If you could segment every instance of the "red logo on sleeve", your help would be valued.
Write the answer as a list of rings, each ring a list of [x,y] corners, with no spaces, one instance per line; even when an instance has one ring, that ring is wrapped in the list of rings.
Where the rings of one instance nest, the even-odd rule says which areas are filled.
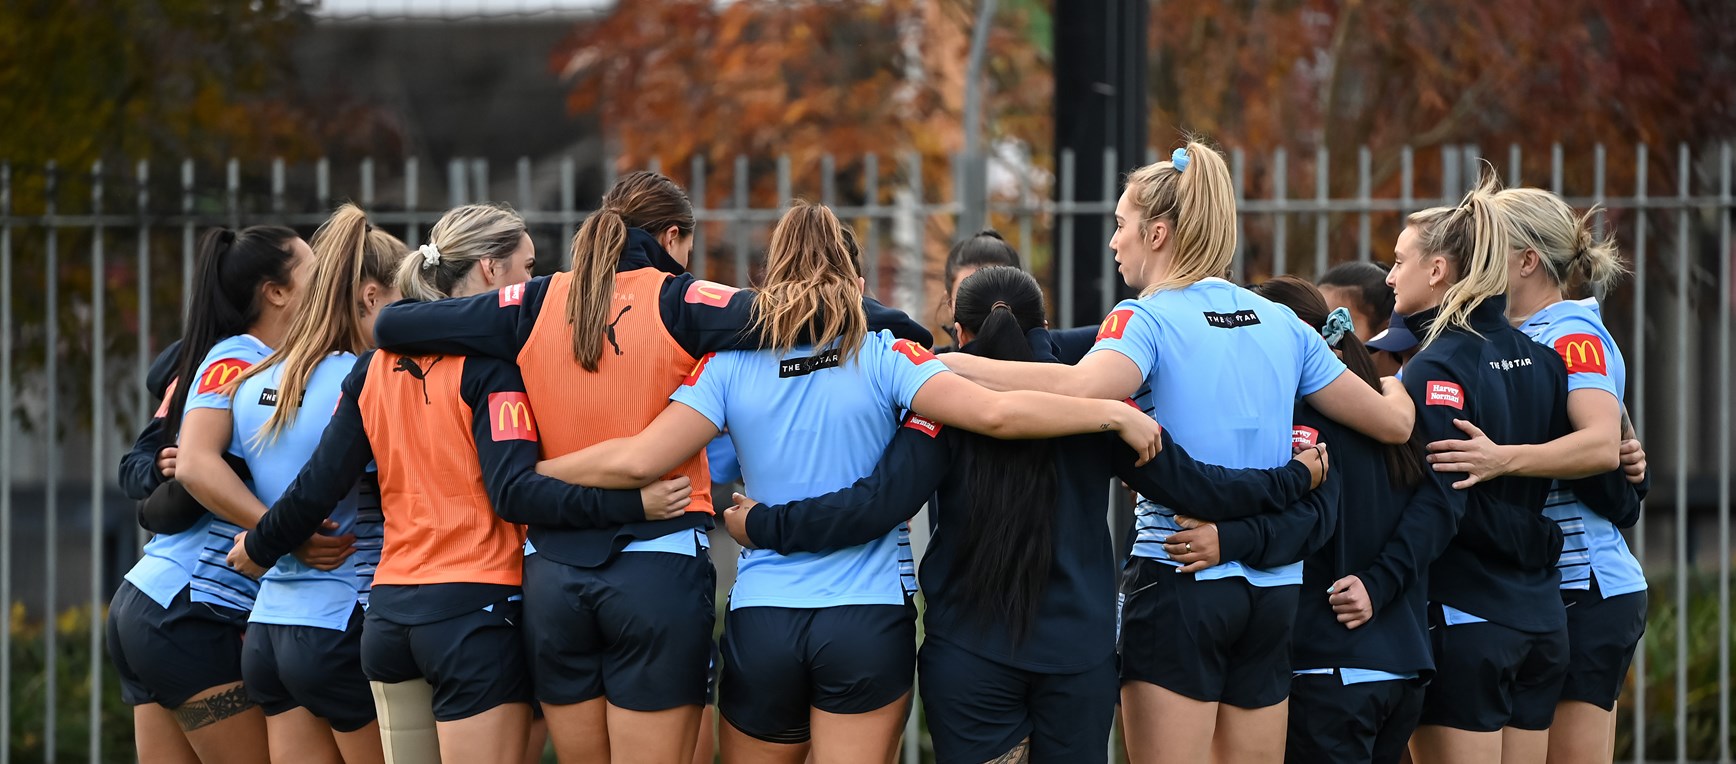
[[[240,359],[229,358],[219,360],[212,363],[201,377],[195,393],[201,395],[215,392],[232,382],[251,366],[251,363]]]
[[[900,339],[893,343],[892,347],[913,363],[919,365],[937,359],[931,351],[919,344],[907,339]]]
[[[698,382],[709,361],[715,356],[715,353],[708,353],[699,359],[686,377],[683,382],[683,386],[693,386]]]
[[[1301,425],[1294,425],[1292,433],[1293,446],[1301,448],[1311,448],[1317,445],[1319,441],[1319,433],[1317,429]]]
[[[937,437],[942,427],[939,423],[918,415],[911,414],[902,426],[922,433],[932,438]]]
[[[178,378],[170,381],[160,405],[152,418],[164,418],[167,414],[171,400],[174,396],[178,382]]]
[[[1555,341],[1553,346],[1564,361],[1568,373],[1591,373],[1607,375],[1607,363],[1604,346],[1600,338],[1593,334],[1577,333],[1564,336]]]
[[[692,304],[700,304],[715,307],[726,307],[734,294],[740,290],[736,288],[708,281],[696,280],[690,284],[684,295],[684,302]]]
[[[496,442],[511,440],[537,441],[537,431],[527,394],[522,392],[497,392],[489,395],[492,440]]]
[[[1107,339],[1122,339],[1124,333],[1133,316],[1133,311],[1129,309],[1122,309],[1111,312],[1101,323],[1099,331],[1094,341],[1101,341]]]
[[[523,300],[525,289],[525,283],[518,283],[503,288],[499,290],[498,301],[498,306],[502,308],[513,306],[521,305]]]
[[[1449,406],[1456,409],[1464,410],[1463,391],[1460,385],[1446,381],[1429,381],[1427,385],[1427,392],[1426,405]]]

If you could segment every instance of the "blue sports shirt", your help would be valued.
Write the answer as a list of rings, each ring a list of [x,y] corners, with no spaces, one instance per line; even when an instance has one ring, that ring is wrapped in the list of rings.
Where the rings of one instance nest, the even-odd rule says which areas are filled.
[[[1319,391],[1347,370],[1317,333],[1298,319],[1291,310],[1222,279],[1208,278],[1181,289],[1163,290],[1144,298],[1121,301],[1103,322],[1091,353],[1114,351],[1135,362],[1146,381],[1135,401],[1170,432],[1199,461],[1234,468],[1272,468],[1291,459],[1291,428],[1295,399]],[[1176,566],[1164,551],[1162,543],[1179,528],[1170,509],[1143,498],[1138,502],[1134,554]],[[1230,560],[1196,574],[1204,580],[1241,576],[1257,587],[1302,583],[1302,563],[1262,571]]]
[[[898,428],[900,410],[909,408],[919,388],[931,378],[946,371],[945,365],[924,347],[883,331],[867,335],[857,357],[845,361],[835,346],[820,350],[801,346],[785,356],[769,351],[728,351],[705,358],[690,379],[671,395],[671,400],[691,407],[731,434],[748,496],[770,504],[784,503],[845,488],[872,472]],[[903,604],[916,586],[906,523],[869,543],[830,552],[781,554],[761,549],[743,550],[730,600],[731,608],[762,606],[804,608],[873,604]]]
[[[1593,574],[1605,598],[1647,589],[1643,571],[1619,529],[1607,518],[1591,509],[1560,481],[1552,483],[1543,513],[1560,525],[1565,540],[1560,561],[1561,589],[1589,590]],[[1567,390],[1600,389],[1623,401],[1626,379],[1625,359],[1602,322],[1596,299],[1559,301],[1536,312],[1519,329],[1539,343],[1555,350],[1567,365]]]

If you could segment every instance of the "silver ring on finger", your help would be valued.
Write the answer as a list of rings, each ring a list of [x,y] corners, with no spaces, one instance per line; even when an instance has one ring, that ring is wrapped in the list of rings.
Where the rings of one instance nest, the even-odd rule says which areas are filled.
[[[1184,547],[1184,552],[1192,554],[1192,546],[1191,542],[1185,542]]]

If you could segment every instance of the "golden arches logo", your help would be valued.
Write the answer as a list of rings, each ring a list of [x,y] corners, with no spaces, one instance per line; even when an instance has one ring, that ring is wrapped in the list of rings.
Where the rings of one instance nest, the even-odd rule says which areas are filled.
[[[1121,309],[1111,312],[1101,323],[1095,341],[1101,341],[1107,339],[1121,339],[1133,316],[1133,311],[1129,309]]]
[[[1554,348],[1565,362],[1568,373],[1584,373],[1607,374],[1607,361],[1601,339],[1592,334],[1579,333],[1565,336],[1555,341]]]
[[[230,358],[216,361],[211,364],[201,378],[196,394],[205,394],[218,391],[241,375],[251,364],[244,360]]]
[[[517,440],[536,441],[536,426],[527,395],[522,392],[498,392],[489,394],[490,413],[493,426],[492,437],[494,441]]]

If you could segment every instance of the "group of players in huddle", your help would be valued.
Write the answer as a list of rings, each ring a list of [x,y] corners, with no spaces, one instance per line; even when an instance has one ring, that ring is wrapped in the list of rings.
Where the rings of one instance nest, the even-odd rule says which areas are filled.
[[[1624,273],[1613,246],[1555,194],[1486,182],[1457,204],[1409,214],[1389,269],[1352,264],[1323,290],[1290,275],[1243,287],[1225,280],[1236,248],[1236,196],[1222,155],[1192,142],[1127,176],[1110,245],[1123,280],[1136,291],[1094,328],[1049,331],[1042,289],[992,231],[964,240],[947,259],[945,321],[957,348],[937,354],[923,325],[867,296],[853,232],[824,205],[794,202],[771,233],[762,281],[751,291],[700,280],[685,271],[696,221],[684,190],[655,172],[623,176],[572,238],[572,270],[531,279],[537,256],[522,218],[502,205],[450,209],[414,249],[345,204],[307,242],[284,226],[209,231],[201,241],[183,339],[160,355],[148,381],[163,405],[120,468],[152,537],[111,603],[108,638],[144,762],[520,762],[539,759],[547,737],[562,762],[710,762],[715,739],[725,762],[895,761],[916,678],[938,761],[1105,761],[1115,718],[1131,762],[1583,762],[1611,760],[1615,704],[1645,620],[1645,579],[1619,531],[1636,520],[1645,487],[1645,456],[1624,422],[1625,365],[1592,300]],[[719,637],[709,530],[719,525],[742,546]],[[1117,555],[1103,511],[1118,480],[1138,493],[1131,557]],[[907,524],[926,505],[932,536],[918,569]],[[715,503],[711,485],[740,479],[743,493]]]

